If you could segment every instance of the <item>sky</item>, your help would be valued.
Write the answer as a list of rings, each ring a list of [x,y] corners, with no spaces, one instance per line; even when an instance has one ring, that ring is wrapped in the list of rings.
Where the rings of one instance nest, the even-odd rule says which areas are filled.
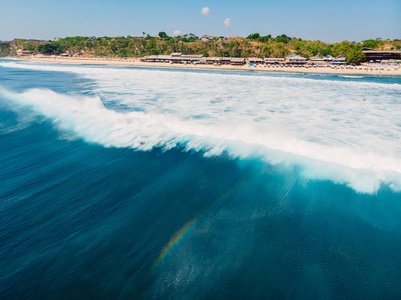
[[[241,1],[237,0],[150,0],[146,1],[128,0],[105,1],[101,0],[70,0],[66,1],[52,0],[0,0],[0,40],[11,40],[15,38],[36,39],[50,39],[69,36],[142,36],[143,31],[153,36],[163,30],[169,35],[192,33],[198,36],[206,34],[216,36],[245,36],[257,32],[263,35],[270,34],[274,37],[281,34],[311,40],[320,40],[325,42],[360,41],[371,38],[394,39],[401,39],[401,0],[338,0],[328,1],[306,0],[288,0],[284,1],[256,0]]]

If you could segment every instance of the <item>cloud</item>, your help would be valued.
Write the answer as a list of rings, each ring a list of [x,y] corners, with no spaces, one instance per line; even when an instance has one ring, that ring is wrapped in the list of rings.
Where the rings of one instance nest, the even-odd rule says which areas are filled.
[[[173,33],[174,36],[177,36],[181,34],[181,31],[179,30],[175,30]]]
[[[172,24],[168,24],[167,27],[167,29],[173,29],[177,26],[173,24]]]
[[[210,10],[209,7],[203,7],[201,11],[201,14],[206,16],[210,16],[209,15]]]
[[[226,18],[223,22],[224,24],[227,28],[231,26],[231,19],[230,18]]]

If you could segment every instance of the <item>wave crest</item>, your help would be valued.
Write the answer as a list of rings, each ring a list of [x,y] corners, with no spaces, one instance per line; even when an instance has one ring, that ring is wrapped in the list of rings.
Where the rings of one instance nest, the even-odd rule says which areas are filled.
[[[187,151],[202,151],[207,156],[220,155],[224,152],[233,158],[256,158],[273,165],[299,165],[302,169],[302,175],[310,179],[328,180],[351,187],[358,192],[367,193],[373,193],[379,189],[381,184],[385,184],[396,191],[401,191],[401,160],[395,157],[379,155],[374,153],[366,153],[356,152],[350,148],[330,146],[304,141],[296,137],[282,132],[278,133],[274,128],[259,128],[253,124],[224,125],[207,123],[202,120],[184,120],[164,114],[139,112],[122,113],[106,108],[99,97],[77,96],[58,94],[50,90],[38,89],[31,89],[19,94],[3,90],[0,92],[13,102],[14,109],[18,110],[18,107],[28,107],[37,115],[41,115],[52,121],[60,131],[68,131],[88,142],[95,143],[108,147],[125,147],[145,151],[158,147],[166,150],[176,147],[182,147]]]

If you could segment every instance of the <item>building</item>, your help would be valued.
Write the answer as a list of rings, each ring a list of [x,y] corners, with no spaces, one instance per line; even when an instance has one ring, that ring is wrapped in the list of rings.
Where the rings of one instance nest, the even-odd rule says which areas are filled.
[[[201,63],[208,64],[221,64],[221,59],[223,58],[219,57],[204,57],[203,59],[202,57]]]
[[[242,40],[246,39],[244,37],[236,36],[232,37],[228,37],[227,40],[229,41]]]
[[[158,55],[153,55],[149,56],[145,56],[139,59],[140,61],[147,62],[156,62],[157,56]]]
[[[335,58],[330,55],[327,55],[323,58],[326,63],[331,63],[334,59]]]
[[[231,65],[244,65],[245,63],[245,58],[231,58]]]
[[[362,52],[364,52],[366,59],[367,62],[380,62],[383,60],[400,60],[401,58],[401,50],[365,50]]]
[[[264,61],[266,64],[271,65],[283,64],[285,62],[285,58],[265,58]]]
[[[201,37],[201,41],[206,42],[214,40],[213,39],[213,37],[208,35],[204,35]]]
[[[314,56],[309,58],[309,62],[315,65],[326,64],[326,62],[324,58],[319,56]]]
[[[155,59],[156,62],[166,62],[166,63],[170,62],[171,56],[169,55],[158,55]]]
[[[183,63],[189,63],[196,64],[200,63],[201,59],[202,57],[203,59],[203,55],[181,55],[180,58],[180,62]]]
[[[231,57],[222,57],[220,63],[226,65],[232,64],[231,63]]]
[[[334,64],[338,64],[343,65],[347,64],[346,58],[348,58],[344,55],[340,55],[336,57],[336,59],[335,57],[331,63]]]
[[[139,59],[140,61],[144,62],[148,62],[177,63],[181,64],[194,63],[192,64],[200,63],[200,61],[203,56],[204,55],[184,55],[181,53],[172,53],[169,55],[156,55],[146,56]]]
[[[260,58],[248,58],[248,61],[251,66],[252,64],[255,65],[263,64],[264,63],[264,59]]]
[[[181,53],[171,53],[171,55],[156,55],[146,56],[138,59],[142,62],[159,62],[181,64],[208,64],[219,65],[223,64],[240,65],[245,65],[245,58],[216,57],[203,57],[203,55],[184,55]]]
[[[298,65],[301,64],[305,64],[307,59],[306,58],[301,56],[297,54],[293,54],[285,58],[287,64],[294,64]]]
[[[20,49],[17,51],[17,55],[20,56],[30,56],[34,54],[34,53],[35,52],[24,49]]]

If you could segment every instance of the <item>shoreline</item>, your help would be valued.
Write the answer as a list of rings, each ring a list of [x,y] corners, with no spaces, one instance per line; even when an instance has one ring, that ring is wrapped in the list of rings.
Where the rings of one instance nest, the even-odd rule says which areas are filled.
[[[151,62],[140,62],[136,59],[122,60],[97,60],[90,58],[57,58],[59,57],[52,58],[48,57],[44,58],[28,57],[5,57],[19,60],[41,62],[45,62],[69,64],[79,64],[102,65],[136,66],[141,67],[157,67],[191,69],[214,69],[256,71],[292,73],[304,73],[327,74],[353,75],[394,76],[401,76],[401,70],[400,66],[396,71],[393,66],[384,68],[384,70],[354,69],[324,67],[277,67],[260,65],[256,67],[252,67],[247,64],[242,66],[220,65],[222,66],[198,64],[194,65],[190,64],[175,64]]]

